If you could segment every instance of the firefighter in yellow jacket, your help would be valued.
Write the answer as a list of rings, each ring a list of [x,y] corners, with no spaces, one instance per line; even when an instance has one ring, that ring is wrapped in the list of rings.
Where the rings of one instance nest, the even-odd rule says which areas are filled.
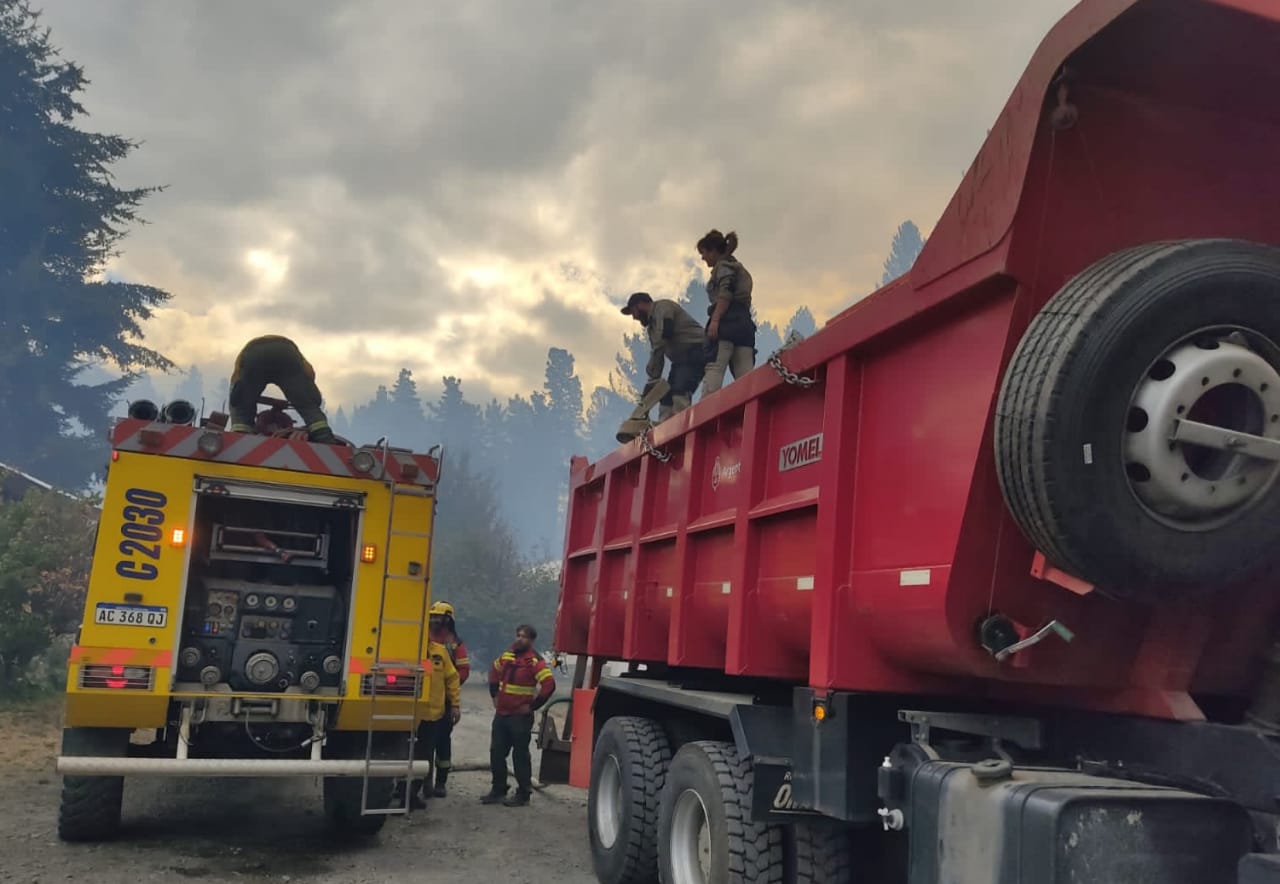
[[[428,646],[428,657],[430,665],[429,691],[424,702],[424,720],[418,725],[417,742],[413,753],[414,759],[431,759],[435,750],[437,737],[441,734],[447,723],[456,725],[461,716],[460,680],[457,670],[445,645],[431,640]],[[425,779],[414,779],[410,785],[410,806],[414,809],[423,809],[431,791],[425,788]],[[398,788],[396,801],[403,801],[403,792]]]
[[[303,419],[307,436],[312,442],[333,444],[337,441],[322,410],[322,396],[315,383],[315,371],[292,340],[282,336],[270,335],[256,338],[248,342],[237,355],[230,383],[229,403],[232,432],[252,433],[256,422],[258,400],[269,383],[278,386]]]

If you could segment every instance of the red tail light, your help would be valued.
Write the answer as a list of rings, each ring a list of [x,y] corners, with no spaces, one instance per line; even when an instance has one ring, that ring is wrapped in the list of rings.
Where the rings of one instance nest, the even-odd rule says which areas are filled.
[[[382,696],[393,696],[412,697],[417,693],[418,683],[418,678],[411,674],[377,674],[377,695]],[[375,676],[371,674],[366,674],[361,677],[361,694],[367,696],[373,692],[373,680]]]

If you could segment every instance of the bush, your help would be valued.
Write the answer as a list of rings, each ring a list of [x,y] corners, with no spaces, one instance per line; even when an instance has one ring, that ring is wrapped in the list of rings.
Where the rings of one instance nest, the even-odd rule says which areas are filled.
[[[56,663],[50,658],[35,672],[29,671],[33,663],[48,653],[63,653],[52,650],[55,638],[73,633],[81,619],[91,559],[97,513],[89,503],[54,492],[32,491],[19,500],[0,503],[0,693],[11,695],[47,686],[65,672],[65,660]]]

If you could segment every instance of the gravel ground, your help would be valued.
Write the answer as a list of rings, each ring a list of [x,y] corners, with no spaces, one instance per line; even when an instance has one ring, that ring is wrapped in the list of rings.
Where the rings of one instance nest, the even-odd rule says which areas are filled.
[[[132,884],[183,877],[210,881],[368,884],[405,881],[469,884],[497,876],[506,884],[590,884],[594,882],[587,843],[584,792],[560,785],[535,793],[531,807],[514,809],[482,806],[477,799],[489,788],[488,773],[460,772],[450,779],[450,796],[407,818],[391,818],[378,838],[357,846],[334,843],[324,830],[319,780],[130,779],[126,783],[123,834],[112,843],[68,846],[55,837],[59,781],[52,764],[59,745],[59,703],[0,708],[0,882],[59,882],[79,879],[101,884]],[[464,691],[464,717],[454,736],[455,765],[486,762],[491,710],[483,688]]]

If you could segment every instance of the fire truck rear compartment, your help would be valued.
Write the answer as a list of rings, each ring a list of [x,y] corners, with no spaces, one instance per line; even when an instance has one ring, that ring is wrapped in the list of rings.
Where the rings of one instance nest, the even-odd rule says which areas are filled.
[[[204,494],[198,500],[177,664],[177,681],[180,687],[260,693],[337,694],[342,678],[354,573],[359,510],[328,505],[304,505]],[[287,564],[272,547],[287,551],[292,556]]]

